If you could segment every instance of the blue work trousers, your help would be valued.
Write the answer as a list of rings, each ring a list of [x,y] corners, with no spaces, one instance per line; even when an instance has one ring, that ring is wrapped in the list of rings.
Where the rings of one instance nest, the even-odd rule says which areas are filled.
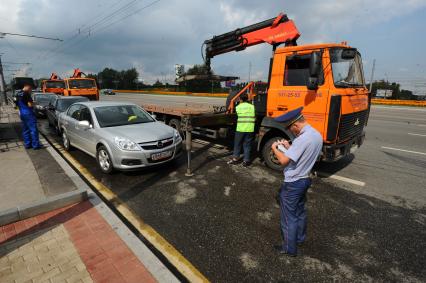
[[[281,231],[283,239],[283,249],[290,254],[297,254],[297,244],[304,242],[306,236],[307,216],[305,205],[307,191],[311,184],[310,178],[305,178],[292,182],[286,182],[282,184],[279,195],[280,197],[281,219],[280,223],[281,225]]]
[[[252,145],[254,138],[254,133],[250,132],[235,132],[234,147],[234,149],[233,154],[234,158],[239,158],[241,153],[241,146],[243,146],[244,156],[244,160],[245,162],[249,162],[251,161],[250,156]]]
[[[22,134],[25,148],[39,148],[40,144],[37,126],[37,121],[35,116],[32,112],[28,114],[21,114],[20,116],[22,123]]]

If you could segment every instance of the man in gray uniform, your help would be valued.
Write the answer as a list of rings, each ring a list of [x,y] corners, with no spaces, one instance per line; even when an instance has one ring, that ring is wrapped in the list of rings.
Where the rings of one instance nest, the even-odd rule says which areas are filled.
[[[297,256],[297,245],[304,242],[306,235],[306,230],[307,220],[305,204],[307,191],[311,184],[310,172],[316,161],[322,149],[322,137],[320,133],[307,123],[302,114],[303,106],[276,118],[278,122],[285,123],[287,128],[296,136],[291,145],[288,141],[283,139],[272,144],[272,149],[280,164],[284,166],[284,182],[281,187],[279,195],[281,211],[281,229],[283,240],[283,245],[276,247],[280,253],[292,256]]]

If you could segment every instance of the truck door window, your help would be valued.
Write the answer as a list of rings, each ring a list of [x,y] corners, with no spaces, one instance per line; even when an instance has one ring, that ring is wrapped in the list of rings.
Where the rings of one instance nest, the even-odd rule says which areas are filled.
[[[297,55],[287,56],[285,64],[284,77],[283,86],[306,86],[308,82],[309,78],[310,54],[305,55]],[[322,85],[324,81],[322,70],[319,77],[319,85]]]

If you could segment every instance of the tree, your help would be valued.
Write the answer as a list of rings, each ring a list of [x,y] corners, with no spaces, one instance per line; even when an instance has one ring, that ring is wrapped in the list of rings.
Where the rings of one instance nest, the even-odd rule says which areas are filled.
[[[188,91],[193,92],[208,92],[213,88],[217,89],[221,87],[220,82],[207,80],[203,79],[198,79],[200,80],[190,80],[183,83],[180,83],[180,86],[185,85],[186,85],[187,92]],[[188,69],[185,75],[213,75],[214,73],[204,64],[200,65],[194,65],[192,68]]]
[[[156,88],[160,88],[164,86],[163,83],[160,82],[158,78],[156,81],[152,86]]]
[[[391,83],[387,81],[382,80],[380,81],[373,82],[372,87],[372,92],[374,95],[374,97],[377,93],[378,88],[379,89],[392,90],[392,95],[391,99],[415,100],[417,98],[416,97],[411,91],[402,89],[400,88],[400,84],[393,82]]]

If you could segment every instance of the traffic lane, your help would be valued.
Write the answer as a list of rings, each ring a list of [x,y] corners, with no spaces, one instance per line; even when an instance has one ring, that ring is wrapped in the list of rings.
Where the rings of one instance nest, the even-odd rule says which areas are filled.
[[[372,106],[370,114],[370,119],[372,118],[375,120],[394,122],[403,124],[426,125],[426,109],[417,107],[389,107],[379,106],[375,105],[377,106]]]
[[[161,106],[168,106],[172,105],[179,106],[184,106],[188,103],[198,104],[202,107],[211,106],[225,106],[226,98],[208,97],[198,97],[186,96],[166,95],[154,94],[132,93],[118,93],[112,96],[108,96],[104,95],[100,96],[100,100],[113,101],[121,100],[122,101],[127,101],[139,104],[157,104]]]
[[[403,149],[421,152],[426,152],[426,148],[425,144],[426,138],[408,135],[406,133],[413,130],[409,126],[398,123],[374,120],[370,119],[368,126],[366,128],[366,138],[363,145],[352,155],[335,163],[320,163],[315,166],[315,170],[329,174],[333,174],[354,180],[364,182],[366,186],[360,186],[349,183],[340,183],[343,188],[373,196],[392,203],[407,207],[426,207],[426,179],[424,175],[424,168],[426,168],[426,156],[421,154],[411,153],[388,149],[382,147],[388,147],[398,149]],[[337,181],[328,180],[334,183]]]
[[[240,166],[230,167],[224,163],[226,153],[207,146],[195,149],[193,164],[196,175],[192,178],[185,177],[185,157],[181,158],[174,164],[133,172],[117,172],[112,175],[105,175],[100,172],[93,158],[77,150],[70,151],[72,155],[81,163],[100,181],[110,188],[124,201],[148,224],[154,228],[210,279],[217,282],[264,281],[293,281],[360,280],[399,281],[408,278],[421,280],[425,278],[423,268],[425,260],[424,255],[417,252],[425,249],[425,212],[400,208],[372,198],[346,191],[316,179],[309,194],[309,222],[308,237],[299,257],[290,259],[276,254],[271,246],[280,242],[279,213],[275,198],[282,176],[256,164],[253,168],[247,169]]]

